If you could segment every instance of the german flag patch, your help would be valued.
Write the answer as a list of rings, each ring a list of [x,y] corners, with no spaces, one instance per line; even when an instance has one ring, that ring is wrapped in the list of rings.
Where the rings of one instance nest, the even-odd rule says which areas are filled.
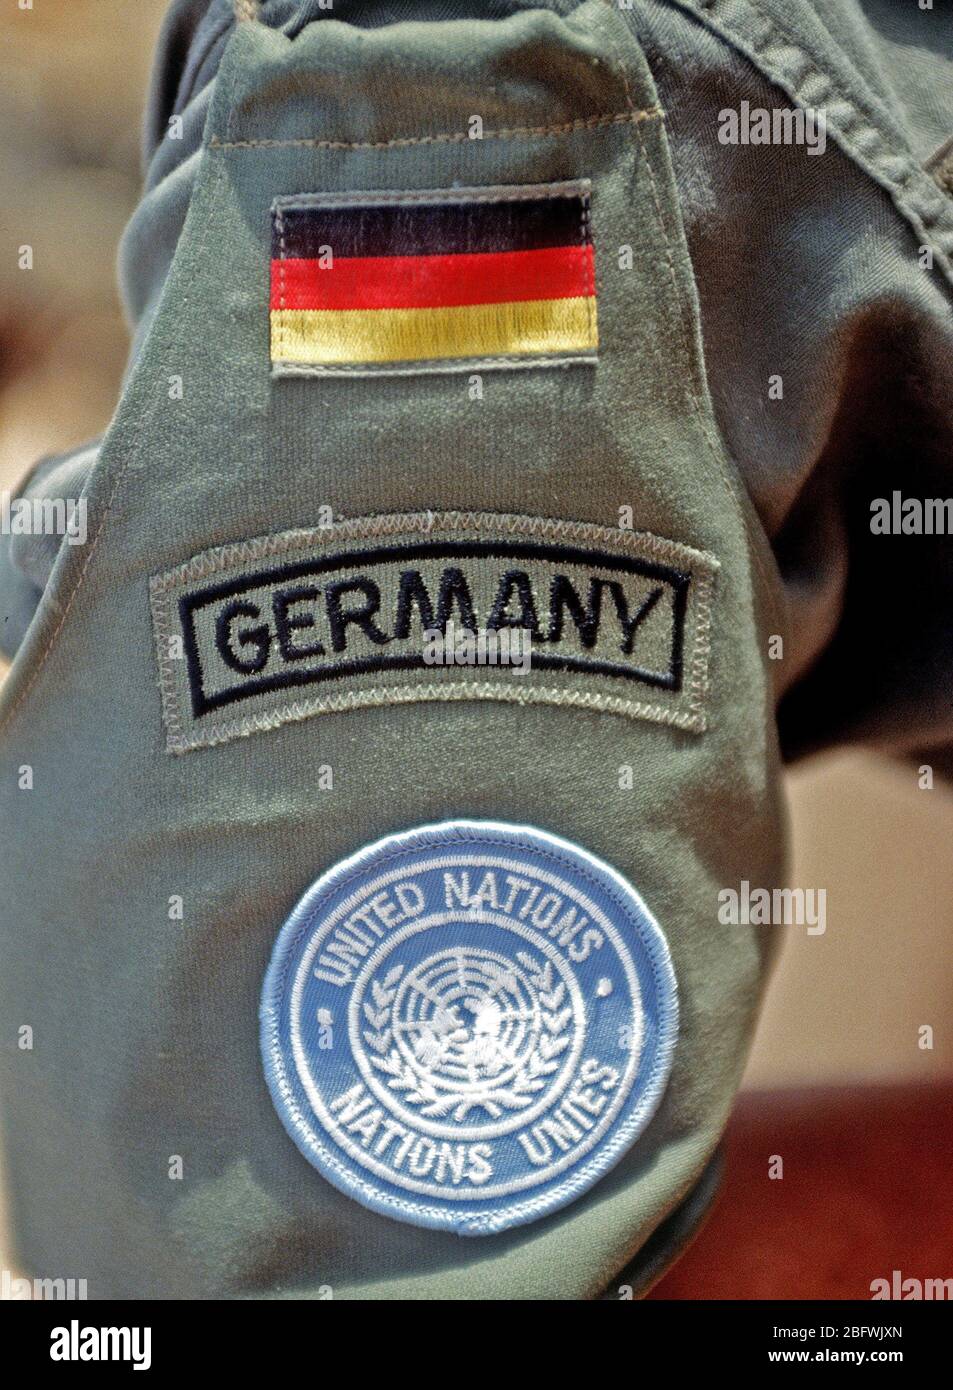
[[[354,376],[593,363],[598,349],[596,291],[588,180],[539,185],[303,195],[277,199],[274,205],[270,313],[272,374]]]

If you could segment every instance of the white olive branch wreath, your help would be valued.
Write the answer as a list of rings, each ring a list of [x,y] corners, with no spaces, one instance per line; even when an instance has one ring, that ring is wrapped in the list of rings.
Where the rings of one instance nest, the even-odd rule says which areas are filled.
[[[505,1086],[488,1085],[465,1097],[440,1092],[435,1085],[408,1063],[394,1044],[392,1009],[403,967],[395,966],[381,980],[373,980],[370,987],[371,1001],[365,1000],[363,1010],[368,1026],[361,1034],[370,1049],[369,1061],[386,1075],[389,1088],[402,1093],[405,1103],[421,1107],[422,1117],[438,1118],[451,1113],[457,1123],[462,1122],[473,1108],[482,1108],[495,1120],[506,1110],[518,1110],[530,1104],[534,1097],[546,1085],[546,1078],[558,1069],[560,1056],[570,1044],[569,1028],[573,1012],[571,1006],[563,1006],[566,984],[555,979],[552,963],[548,960],[541,964],[526,952],[517,952],[517,959],[524,967],[538,992],[541,1026],[532,1050],[520,1063],[512,1080]]]

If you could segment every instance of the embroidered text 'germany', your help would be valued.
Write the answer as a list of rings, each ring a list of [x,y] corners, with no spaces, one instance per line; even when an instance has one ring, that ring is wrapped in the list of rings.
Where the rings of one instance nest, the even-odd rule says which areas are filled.
[[[270,724],[303,715],[286,707],[289,699],[327,701],[326,708],[424,698],[490,698],[598,704],[627,714],[626,704],[649,695],[673,702],[665,722],[688,722],[703,691],[704,631],[712,561],[696,552],[643,536],[582,525],[539,523],[535,532],[515,519],[461,516],[460,523],[435,516],[432,529],[413,524],[369,538],[372,519],[312,533],[292,533],[212,553],[152,582],[167,725],[174,737],[187,720],[211,733],[194,742],[221,742],[221,723],[246,706]],[[527,657],[519,665],[494,662],[487,650],[518,634]],[[433,640],[450,635],[449,653],[435,657]],[[178,640],[182,660],[170,649]]]

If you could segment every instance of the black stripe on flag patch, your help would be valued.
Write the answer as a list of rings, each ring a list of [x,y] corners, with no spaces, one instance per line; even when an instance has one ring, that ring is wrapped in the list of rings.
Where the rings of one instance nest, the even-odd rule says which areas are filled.
[[[587,245],[590,240],[587,194],[576,194],[525,199],[506,198],[434,203],[403,202],[355,204],[346,207],[302,206],[284,208],[274,224],[274,258],[318,258],[328,246],[337,257],[407,256],[528,250],[568,245]]]

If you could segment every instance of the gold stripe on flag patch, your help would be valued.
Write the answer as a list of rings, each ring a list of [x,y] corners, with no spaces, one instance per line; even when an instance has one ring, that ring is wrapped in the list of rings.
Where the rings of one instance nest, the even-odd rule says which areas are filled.
[[[595,362],[598,350],[597,295],[588,180],[546,184],[427,190],[294,195],[277,199],[273,207],[270,313],[272,371],[274,375],[359,375],[449,371],[487,367],[542,366]]]
[[[596,349],[598,341],[593,301],[586,297],[549,301],[457,306],[427,309],[314,310],[277,310],[272,312],[273,356],[275,361],[336,364],[352,362],[388,362],[494,357],[502,355],[549,355]]]

